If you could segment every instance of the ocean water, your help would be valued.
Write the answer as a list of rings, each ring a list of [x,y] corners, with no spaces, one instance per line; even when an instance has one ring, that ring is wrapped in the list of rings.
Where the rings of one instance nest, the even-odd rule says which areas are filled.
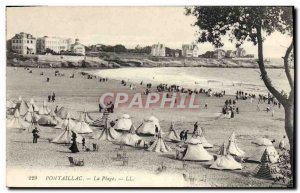
[[[216,68],[194,67],[160,67],[158,68],[125,68],[101,70],[93,71],[92,74],[103,77],[119,80],[124,80],[133,83],[138,84],[142,81],[145,83],[160,84],[158,83],[174,84],[179,85],[185,88],[211,88],[215,91],[225,90],[229,94],[234,94],[238,90],[243,90],[252,93],[267,93],[268,91],[260,77],[260,73],[259,69],[241,68]],[[283,90],[286,92],[290,91],[289,85],[285,74],[284,69],[267,69],[268,74],[272,80],[272,82],[279,91]],[[290,73],[294,73],[293,69]]]

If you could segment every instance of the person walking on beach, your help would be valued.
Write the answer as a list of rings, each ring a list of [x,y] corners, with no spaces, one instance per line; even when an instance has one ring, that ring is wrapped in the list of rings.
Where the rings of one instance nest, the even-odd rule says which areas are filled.
[[[53,91],[52,98],[52,102],[55,102],[55,93]]]
[[[72,144],[70,148],[68,149],[70,149],[72,153],[76,153],[79,152],[79,149],[78,149],[76,140],[77,136],[75,132],[73,130],[72,132]]]
[[[36,126],[32,132],[33,136],[33,143],[37,143],[37,139],[39,138],[39,134],[38,136],[39,131],[38,130]]]
[[[82,149],[85,149],[86,148],[85,143],[85,138],[83,136],[82,141]]]

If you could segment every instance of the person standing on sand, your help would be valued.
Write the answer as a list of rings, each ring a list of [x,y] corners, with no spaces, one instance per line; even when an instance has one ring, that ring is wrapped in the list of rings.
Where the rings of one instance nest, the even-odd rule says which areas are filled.
[[[51,95],[48,95],[48,102],[51,102]]]
[[[68,149],[70,149],[72,153],[76,153],[79,152],[79,149],[78,149],[76,140],[77,136],[75,132],[73,130],[72,132],[72,144],[70,148]]]
[[[183,141],[184,139],[184,130],[180,132],[180,140]]]
[[[85,149],[86,148],[85,143],[85,138],[83,136],[82,141],[82,149]]]
[[[186,130],[184,134],[184,139],[186,142],[188,135],[188,130]]]
[[[194,127],[193,135],[194,134],[195,134],[198,128],[198,122],[195,122]]]
[[[53,91],[52,98],[52,102],[55,102],[55,93]]]
[[[39,131],[38,130],[36,126],[32,132],[33,136],[33,143],[37,143],[37,139],[39,138],[39,134],[38,136]]]

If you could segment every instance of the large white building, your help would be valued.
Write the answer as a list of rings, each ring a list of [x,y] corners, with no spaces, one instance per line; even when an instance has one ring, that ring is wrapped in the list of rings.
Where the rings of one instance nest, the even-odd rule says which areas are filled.
[[[165,46],[162,44],[159,43],[157,44],[152,45],[151,50],[151,55],[154,56],[166,56],[166,52],[165,54],[166,51]]]
[[[27,34],[27,33],[22,32],[20,33],[15,35],[11,40],[11,50],[14,52],[25,55],[28,54],[36,54],[36,38],[34,38],[31,34]]]
[[[76,39],[74,44],[71,45],[71,51],[73,54],[80,55],[85,55],[85,46],[81,44],[80,45],[79,39]]]
[[[72,40],[69,38],[51,37],[45,36],[41,38],[38,38],[37,41],[37,53],[41,54],[45,53],[47,49],[50,50],[55,51],[53,52],[59,53],[63,51],[71,51]]]
[[[198,46],[195,44],[183,44],[182,47],[182,56],[185,57],[198,57]]]

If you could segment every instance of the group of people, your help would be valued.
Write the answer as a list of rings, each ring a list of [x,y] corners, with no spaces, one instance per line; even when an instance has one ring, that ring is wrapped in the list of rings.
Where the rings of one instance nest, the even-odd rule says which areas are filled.
[[[53,91],[52,95],[50,95],[52,94],[48,95],[48,102],[55,102],[55,98],[56,96],[54,92]]]

